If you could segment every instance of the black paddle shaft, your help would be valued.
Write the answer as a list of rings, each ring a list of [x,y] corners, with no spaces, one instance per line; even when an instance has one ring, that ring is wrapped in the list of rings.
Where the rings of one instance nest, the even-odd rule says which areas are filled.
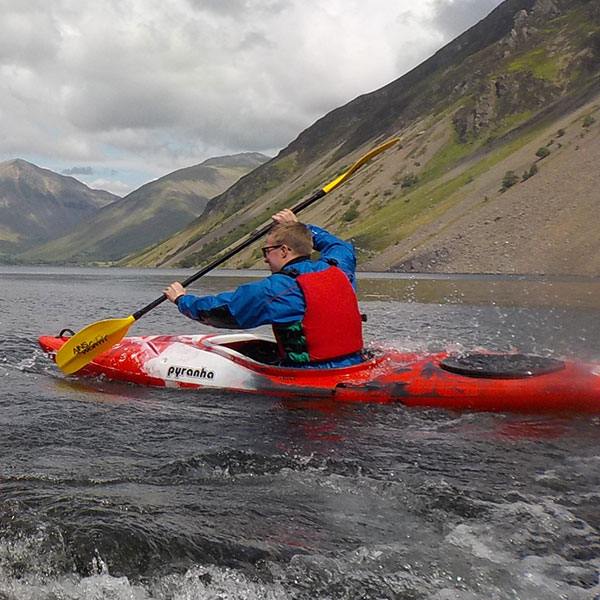
[[[225,262],[230,258],[243,250],[268,233],[274,223],[270,223],[256,231],[248,238],[229,250],[219,257],[182,282],[183,287],[186,287],[201,277]],[[296,214],[303,210],[324,196],[326,192],[323,188],[316,192],[316,193],[293,208],[292,211]],[[159,305],[167,299],[166,295],[164,294],[132,315],[136,321],[151,310]]]

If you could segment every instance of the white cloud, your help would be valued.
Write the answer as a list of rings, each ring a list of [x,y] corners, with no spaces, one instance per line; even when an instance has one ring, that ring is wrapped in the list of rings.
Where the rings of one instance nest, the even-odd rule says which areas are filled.
[[[173,170],[200,162],[209,156],[242,151],[276,152],[328,111],[392,81],[433,54],[442,45],[485,16],[501,0],[372,0],[137,0],[106,0],[99,2],[29,0],[23,3],[0,0],[0,129],[0,160],[20,156],[57,171],[85,164],[116,171],[115,180],[133,187]]]
[[[130,185],[124,182],[116,180],[99,178],[100,179],[95,179],[87,184],[90,188],[100,190],[104,190],[112,193],[116,195],[121,197],[125,195],[131,191]]]

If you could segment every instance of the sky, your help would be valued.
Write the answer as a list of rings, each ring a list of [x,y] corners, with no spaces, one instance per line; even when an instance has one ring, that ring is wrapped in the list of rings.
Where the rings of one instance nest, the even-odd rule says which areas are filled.
[[[261,152],[272,157],[323,115],[361,95],[373,91],[403,75],[492,11],[502,0],[101,0],[0,0],[0,162],[18,157],[121,196],[176,169],[198,164],[208,158],[241,152]]]

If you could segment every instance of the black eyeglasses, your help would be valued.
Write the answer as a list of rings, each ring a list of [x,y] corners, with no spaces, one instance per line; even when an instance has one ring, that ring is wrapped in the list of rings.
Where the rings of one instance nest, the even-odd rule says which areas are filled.
[[[261,248],[263,255],[266,258],[269,252],[273,249],[279,248],[283,246],[285,244],[281,244],[277,245],[267,246]]]

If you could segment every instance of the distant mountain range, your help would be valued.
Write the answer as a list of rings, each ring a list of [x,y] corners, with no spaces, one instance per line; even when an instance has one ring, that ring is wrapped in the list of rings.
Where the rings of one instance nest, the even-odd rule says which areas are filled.
[[[209,199],[227,189],[241,177],[269,159],[260,153],[244,153],[236,155],[211,158],[198,165],[178,170],[143,186],[123,198],[91,189],[71,177],[66,177],[17,159],[0,164],[0,239],[4,238],[4,245],[0,247],[7,261],[17,259],[29,262],[88,263],[112,262],[168,237],[186,225],[203,211]]]
[[[15,254],[66,232],[104,207],[115,201],[119,197],[104,191],[93,190],[74,178],[60,175],[49,170],[40,168],[23,160],[15,159],[0,163],[0,254]]]
[[[382,88],[359,97],[323,116],[272,159],[261,163],[261,157],[236,181],[205,193],[200,203],[186,196],[190,189],[177,179],[195,180],[193,173],[177,172],[167,187],[174,193],[158,192],[161,180],[98,209],[89,223],[64,228],[70,231],[60,238],[39,246],[41,237],[18,243],[38,246],[18,255],[18,260],[51,260],[61,262],[110,262],[123,265],[197,268],[267,221],[276,209],[293,205],[340,174],[364,153],[388,138],[400,137],[399,144],[371,161],[346,182],[301,215],[302,219],[325,227],[356,244],[360,269],[437,272],[542,273],[600,275],[600,212],[596,204],[600,185],[600,3],[596,0],[506,0],[489,15],[410,72]],[[227,267],[264,267],[258,242],[228,261]],[[0,215],[2,247],[18,246],[14,222]]]

